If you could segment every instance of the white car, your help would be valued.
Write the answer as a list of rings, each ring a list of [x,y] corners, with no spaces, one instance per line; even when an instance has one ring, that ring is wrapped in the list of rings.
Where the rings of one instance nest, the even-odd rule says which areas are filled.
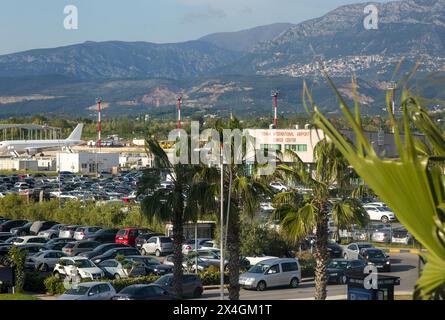
[[[252,257],[246,257],[246,258],[250,263],[251,266],[253,266],[260,262],[265,261],[263,260],[274,259],[278,259],[278,257],[270,256],[254,256]]]
[[[288,190],[287,186],[286,186],[279,182],[273,182],[268,185],[277,191],[280,192],[286,191]]]
[[[12,243],[13,245],[17,245],[36,244],[45,244],[48,240],[47,238],[38,236],[23,236],[21,237],[17,237]]]
[[[94,280],[103,278],[105,275],[103,270],[99,268],[91,261],[85,257],[62,257],[59,261],[55,266],[53,271],[53,275],[60,278],[64,276],[72,276],[79,275],[81,279],[89,279]]]
[[[140,276],[145,276],[146,272],[143,265],[134,266],[130,273],[124,267],[121,262],[120,262],[115,259],[109,259],[111,260],[106,260],[98,264],[98,265],[109,277],[113,277],[115,279],[127,278],[131,276],[135,277]],[[129,260],[128,263],[132,263],[134,262]]]
[[[384,243],[389,243],[391,240],[391,233],[392,233],[390,228],[386,228],[373,232],[371,235],[371,241],[375,242]]]
[[[365,205],[363,207],[366,211],[368,214],[370,218],[370,220],[379,221],[383,223],[389,223],[387,222],[392,221],[396,220],[395,214],[389,208],[385,206]]]
[[[50,239],[57,238],[59,235],[60,229],[67,225],[64,224],[59,224],[55,225],[48,230],[40,231],[38,234],[38,236],[48,238],[46,239]]]
[[[141,254],[144,255],[150,254],[154,254],[159,257],[160,256],[166,254],[172,253],[173,251],[173,243],[172,239],[168,237],[156,236],[147,240],[147,242],[143,244],[142,248],[141,249]]]
[[[67,290],[65,293],[58,297],[58,300],[112,300],[110,299],[117,294],[114,288],[110,283],[104,282],[86,282],[78,285],[72,288]]]
[[[201,248],[203,244],[207,243],[208,241],[212,241],[212,239],[208,238],[197,238],[196,241],[193,239],[187,240],[182,246],[182,252],[183,254],[187,254],[192,251],[195,250],[196,250],[195,245],[197,241],[198,247],[199,250]]]
[[[59,232],[59,238],[73,238],[75,231],[80,226],[76,225],[69,225],[62,227]]]

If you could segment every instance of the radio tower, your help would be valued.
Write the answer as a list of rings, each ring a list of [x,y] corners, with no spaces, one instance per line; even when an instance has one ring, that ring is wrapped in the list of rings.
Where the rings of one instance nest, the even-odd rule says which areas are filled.
[[[271,95],[274,99],[274,125],[275,129],[277,128],[278,124],[278,101],[279,91],[277,90],[273,90],[271,93]]]
[[[102,99],[100,96],[98,99],[97,97],[98,111],[98,137],[97,146],[99,147],[99,151],[101,147],[101,133],[102,129],[101,124],[101,107]]]
[[[181,129],[181,110],[182,100],[182,96],[179,96],[177,100],[178,102],[177,109],[178,107],[178,119],[177,128],[180,129]]]

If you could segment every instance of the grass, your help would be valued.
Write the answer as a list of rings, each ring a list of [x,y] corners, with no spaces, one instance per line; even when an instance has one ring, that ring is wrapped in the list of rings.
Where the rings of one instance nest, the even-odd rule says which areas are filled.
[[[23,294],[0,294],[0,300],[40,300],[36,297],[31,295]]]
[[[394,300],[413,300],[412,295],[395,295],[394,298]]]

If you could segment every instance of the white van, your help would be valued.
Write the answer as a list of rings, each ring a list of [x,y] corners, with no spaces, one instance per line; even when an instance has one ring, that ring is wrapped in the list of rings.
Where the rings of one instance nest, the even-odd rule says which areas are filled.
[[[294,258],[277,258],[275,259],[270,259],[261,261],[254,266],[247,272],[242,274],[239,279],[239,283],[243,288],[250,289],[255,289],[259,291],[263,291],[267,288],[271,287],[288,286],[296,289],[301,281],[301,271],[298,259]]]

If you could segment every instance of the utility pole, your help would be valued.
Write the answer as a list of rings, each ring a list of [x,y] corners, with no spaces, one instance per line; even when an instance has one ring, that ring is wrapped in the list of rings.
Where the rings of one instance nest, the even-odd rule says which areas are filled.
[[[271,95],[273,97],[274,103],[274,125],[275,129],[277,129],[278,123],[278,101],[279,91],[277,90],[272,90]]]
[[[96,162],[95,166],[96,172],[96,176],[97,178],[99,174],[98,163],[98,152],[102,151],[101,150],[101,134],[102,130],[101,121],[101,107],[102,99],[103,98],[99,97],[96,100],[96,101],[98,105],[98,138],[96,148]]]
[[[220,181],[220,237],[220,275],[221,273],[220,280],[221,290],[220,295],[220,299],[224,301],[224,174],[223,151],[223,146],[221,143],[220,152],[221,150],[220,161],[220,174],[221,172]]]

